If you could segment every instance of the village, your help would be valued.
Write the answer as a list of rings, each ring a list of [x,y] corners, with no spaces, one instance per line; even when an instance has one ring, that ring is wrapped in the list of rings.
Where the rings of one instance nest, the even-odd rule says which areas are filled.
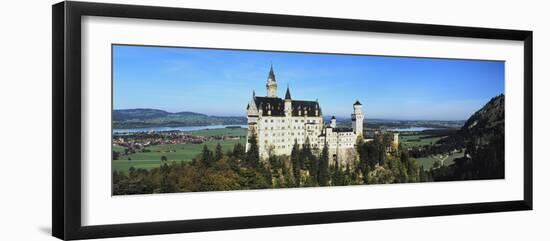
[[[157,146],[195,145],[201,145],[212,142],[223,141],[237,141],[242,137],[232,132],[222,132],[215,130],[204,130],[198,133],[182,131],[159,131],[137,132],[114,133],[112,138],[114,150],[113,151],[113,159],[118,159],[123,156],[125,156],[139,152],[151,152],[150,147]],[[174,152],[176,151],[168,148],[165,152]]]

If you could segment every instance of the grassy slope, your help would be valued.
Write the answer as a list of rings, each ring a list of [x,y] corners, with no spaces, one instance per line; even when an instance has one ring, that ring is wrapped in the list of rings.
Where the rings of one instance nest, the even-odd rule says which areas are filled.
[[[413,147],[434,144],[439,140],[443,138],[444,137],[438,137],[422,138],[420,137],[424,137],[427,135],[403,135],[405,136],[400,136],[400,142],[407,147]]]
[[[455,158],[459,158],[464,156],[464,151],[455,153],[448,157],[444,155],[440,156],[436,155],[437,156],[431,155],[427,157],[417,158],[415,159],[418,160],[419,164],[423,166],[425,170],[429,170],[433,166],[434,162],[444,160],[442,165],[448,165],[452,164]],[[427,135],[406,135],[400,136],[400,140],[403,145],[407,147],[414,147],[419,146],[430,145],[431,143],[435,143],[443,137],[419,138]]]
[[[422,164],[424,168],[424,170],[428,170],[433,166],[434,162],[443,160],[443,165],[447,166],[448,165],[452,164],[455,158],[459,158],[464,156],[464,150],[460,152],[454,153],[450,156],[442,155],[441,157],[438,155],[434,156],[434,155],[427,156],[429,157],[416,158],[421,166]]]

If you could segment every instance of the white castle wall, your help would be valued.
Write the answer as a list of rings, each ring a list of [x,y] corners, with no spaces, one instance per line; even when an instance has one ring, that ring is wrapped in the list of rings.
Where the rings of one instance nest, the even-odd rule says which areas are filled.
[[[271,116],[270,112],[264,113],[255,104],[254,94],[247,108],[247,112],[249,131],[248,130],[246,150],[249,150],[248,138],[255,132],[257,136],[260,158],[265,160],[269,157],[269,153],[276,155],[290,155],[295,141],[300,145],[303,145],[308,137],[312,149],[320,151],[326,143],[329,150],[329,158],[331,166],[337,160],[344,165],[357,159],[355,148],[358,136],[362,136],[364,117],[361,104],[357,102],[353,105],[352,120],[352,130],[348,131],[336,130],[336,120],[332,119],[329,125],[325,127],[322,118],[321,113],[316,112],[314,116],[292,116],[292,103],[289,93],[287,89],[288,98],[285,97],[284,112],[286,116]],[[275,80],[274,74],[271,68],[266,87],[268,97],[277,98],[276,93],[277,86]]]

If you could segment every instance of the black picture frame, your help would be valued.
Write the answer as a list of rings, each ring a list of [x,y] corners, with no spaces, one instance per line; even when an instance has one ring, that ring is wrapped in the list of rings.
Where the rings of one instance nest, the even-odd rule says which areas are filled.
[[[496,212],[526,210],[532,210],[533,199],[532,178],[532,138],[533,96],[532,78],[533,54],[532,31],[497,29],[361,20],[253,13],[192,9],[81,2],[61,2],[52,6],[52,22],[53,26],[52,43],[53,114],[52,197],[52,235],[61,239],[81,239],[176,233],[313,224],[390,219]],[[524,188],[523,200],[509,200],[509,201],[393,208],[273,215],[156,222],[141,222],[136,219],[136,223],[92,226],[82,226],[81,221],[81,87],[81,20],[82,16],[95,16],[183,21],[305,28],[439,36],[444,36],[523,41],[524,45]]]

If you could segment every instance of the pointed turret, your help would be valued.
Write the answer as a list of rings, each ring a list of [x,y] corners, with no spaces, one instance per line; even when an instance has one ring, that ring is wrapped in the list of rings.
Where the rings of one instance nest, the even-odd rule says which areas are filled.
[[[291,96],[290,91],[288,86],[287,84],[287,88],[285,96],[285,100],[291,100]]]
[[[285,116],[287,117],[291,117],[292,115],[292,102],[289,87],[287,84],[287,88],[285,96],[284,104]]]
[[[271,64],[269,73],[268,78],[269,79],[273,79],[271,80],[276,81],[275,79],[275,75],[273,69],[273,65]]]

